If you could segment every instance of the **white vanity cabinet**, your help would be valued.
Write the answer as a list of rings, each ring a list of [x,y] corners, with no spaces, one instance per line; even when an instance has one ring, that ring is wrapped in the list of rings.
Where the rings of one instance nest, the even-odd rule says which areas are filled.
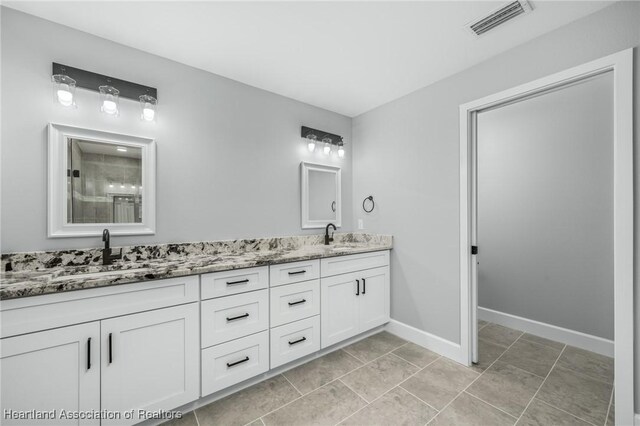
[[[320,350],[320,284],[318,279],[320,275],[320,260],[310,260],[270,266],[270,307],[271,311],[270,352],[271,356],[270,363],[271,368],[275,368]]]
[[[101,321],[101,409],[113,412],[122,412],[142,410],[151,411],[175,408],[197,399],[199,395],[199,330],[198,303],[183,305],[109,319]],[[135,415],[130,422],[120,419],[103,419],[101,424],[133,424],[145,419]]]
[[[60,418],[63,409],[68,412],[89,411],[100,411],[100,326],[99,321],[83,324],[7,338],[1,341],[2,355],[0,362],[0,378],[1,396],[0,411],[3,425],[30,425],[51,424],[68,425],[72,424],[81,425],[99,424],[99,420],[73,420]],[[44,413],[56,412],[55,419],[38,419],[13,420],[5,410],[13,412],[37,410]]]
[[[43,424],[128,425],[144,421],[139,412],[154,413],[170,411],[285,365],[379,326],[389,321],[390,295],[389,250],[280,264],[144,282],[6,300],[0,305],[0,368],[2,424],[37,425]],[[4,410],[49,412],[56,409],[54,419],[10,419]],[[94,413],[82,419],[60,418],[62,410],[71,413]],[[105,413],[116,414],[100,419],[96,417]]]
[[[199,276],[186,277],[9,300],[2,303],[3,337],[1,341],[1,410],[38,411],[56,410],[56,419],[10,421],[3,417],[2,424],[30,425],[35,424],[108,424],[129,425],[145,420],[138,416],[138,410],[170,410],[197,399],[199,395],[199,313],[198,308]],[[61,418],[63,409],[72,414],[82,414],[96,419],[77,419]],[[120,417],[98,419],[98,414],[105,412],[120,413]],[[124,412],[134,410],[132,416],[125,418]]]
[[[201,395],[205,396],[265,372],[269,370],[269,267],[258,267],[219,272],[202,275],[201,287]]]
[[[389,322],[390,317],[390,282],[389,251],[377,252],[323,259],[321,266],[321,335],[322,349]]]

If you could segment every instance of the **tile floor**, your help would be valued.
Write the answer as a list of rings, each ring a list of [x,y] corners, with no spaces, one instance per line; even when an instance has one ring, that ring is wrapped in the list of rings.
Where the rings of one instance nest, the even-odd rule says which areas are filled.
[[[249,425],[254,426],[291,425],[544,425],[613,425],[613,359],[498,325],[481,321],[479,325],[479,345],[480,363],[468,368],[386,332],[380,333],[319,358],[189,413],[179,420],[167,424],[173,426]]]

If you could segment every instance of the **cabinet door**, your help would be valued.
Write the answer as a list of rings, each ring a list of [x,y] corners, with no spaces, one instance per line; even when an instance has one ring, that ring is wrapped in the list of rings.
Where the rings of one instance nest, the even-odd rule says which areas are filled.
[[[80,325],[66,327],[4,339],[0,342],[1,348],[0,370],[1,396],[0,411],[3,425],[34,425],[49,424],[72,425],[99,424],[99,420],[81,420],[65,417],[66,413],[70,414],[80,412],[100,412],[100,376],[99,321]],[[16,419],[11,416],[19,411],[28,412],[33,411],[50,415],[51,419]]]
[[[358,321],[358,297],[356,294],[358,290],[355,274],[343,274],[321,280],[321,342],[322,348],[330,346],[343,340],[358,334],[359,330]]]
[[[361,281],[360,292],[360,296],[358,296],[359,310],[359,332],[363,332],[386,323],[390,321],[390,283],[389,266],[367,270],[356,273],[357,277]]]
[[[114,420],[103,420],[101,424],[133,424],[145,419],[138,416],[138,410],[170,410],[197,399],[199,395],[199,327],[198,303],[189,304],[104,320],[101,322],[102,356],[101,382],[102,396],[102,410],[107,410],[125,413],[134,409],[134,417]]]

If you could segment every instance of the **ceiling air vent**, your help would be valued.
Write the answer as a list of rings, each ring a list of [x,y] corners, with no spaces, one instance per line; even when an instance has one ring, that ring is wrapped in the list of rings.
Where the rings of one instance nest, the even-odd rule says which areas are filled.
[[[512,19],[517,16],[531,11],[532,7],[527,0],[518,0],[509,3],[494,11],[487,16],[477,19],[465,26],[476,35],[479,36],[500,25]]]

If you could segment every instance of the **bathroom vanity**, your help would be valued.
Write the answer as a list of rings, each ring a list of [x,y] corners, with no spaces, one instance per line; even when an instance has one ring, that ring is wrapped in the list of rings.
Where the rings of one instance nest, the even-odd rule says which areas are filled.
[[[2,409],[42,412],[68,410],[68,415],[84,414],[93,418],[80,419],[79,424],[134,424],[160,412],[171,410],[224,390],[277,368],[282,369],[389,321],[390,266],[391,237],[344,234],[336,236],[336,245],[308,244],[315,236],[283,239],[251,240],[240,246],[235,242],[202,243],[164,246],[125,248],[122,262],[109,267],[95,265],[63,266],[64,260],[93,257],[87,252],[3,256],[3,276],[1,288]],[[30,264],[42,266],[59,262],[59,267],[25,269]]]

